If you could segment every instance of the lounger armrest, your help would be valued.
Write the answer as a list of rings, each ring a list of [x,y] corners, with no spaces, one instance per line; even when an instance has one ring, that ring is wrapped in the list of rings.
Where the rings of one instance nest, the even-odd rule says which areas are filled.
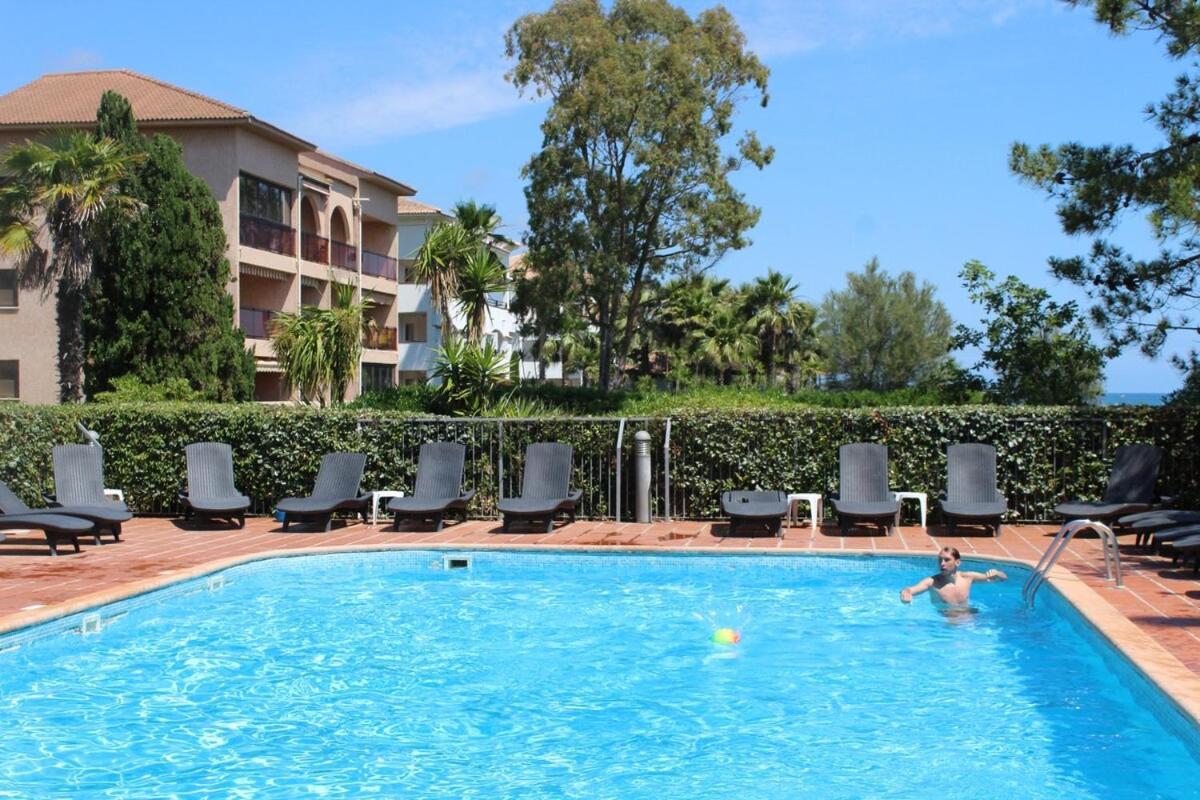
[[[185,491],[180,491],[178,494],[178,498],[182,503],[186,504],[190,504],[189,492]]]
[[[583,493],[581,489],[575,489],[577,490],[570,491],[567,496],[567,500],[576,503],[580,501]]]
[[[63,505],[56,500],[56,494],[51,493],[43,494],[43,499],[49,507],[60,507]]]
[[[476,496],[477,490],[475,489],[471,489],[459,495],[459,500],[463,502],[468,502]]]

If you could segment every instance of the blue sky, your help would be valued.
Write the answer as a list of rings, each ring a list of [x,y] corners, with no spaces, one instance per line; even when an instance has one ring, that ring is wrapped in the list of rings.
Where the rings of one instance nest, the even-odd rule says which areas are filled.
[[[1084,253],[1089,242],[1062,236],[1051,203],[1008,173],[1007,156],[1011,141],[1152,144],[1158,141],[1142,110],[1165,95],[1185,64],[1168,60],[1151,34],[1114,39],[1083,10],[1055,0],[732,0],[726,3],[771,71],[769,107],[746,104],[740,120],[778,150],[775,162],[763,172],[739,174],[735,182],[763,212],[749,248],[726,257],[714,270],[737,283],[774,268],[793,276],[803,296],[816,302],[874,255],[888,271],[911,270],[934,284],[956,320],[973,324],[978,316],[956,276],[964,261],[977,258],[1001,275],[1014,274],[1063,298],[1083,298],[1077,288],[1054,281],[1046,270],[1046,256]],[[415,186],[421,199],[444,207],[468,197],[497,204],[511,236],[520,237],[527,222],[519,170],[537,147],[544,106],[517,95],[504,80],[503,33],[519,15],[546,8],[547,2],[352,3],[229,3],[210,0],[201,14],[191,3],[22,4],[10,10],[7,56],[0,65],[0,92],[11,90],[45,72],[126,67],[225,100],[339,154]],[[1108,391],[1167,391],[1180,383],[1169,364],[1131,353],[1108,365]],[[1117,238],[1145,254],[1150,244],[1145,221],[1133,216]],[[1195,336],[1179,335],[1168,350],[1181,353],[1197,345]],[[710,3],[685,2],[695,12]]]

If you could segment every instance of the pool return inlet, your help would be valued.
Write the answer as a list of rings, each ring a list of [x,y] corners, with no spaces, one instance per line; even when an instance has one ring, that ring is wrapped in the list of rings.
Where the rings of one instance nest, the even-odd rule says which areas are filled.
[[[1121,574],[1120,555],[1116,536],[1108,525],[1092,520],[1083,519],[1064,522],[1022,588],[1022,597],[1027,607],[1032,609],[1037,591],[1045,581],[1048,573],[1053,567],[1073,537],[1082,530],[1094,530],[1100,537],[1105,562],[1106,580],[1115,580],[1116,587],[1121,588],[1123,584]]]

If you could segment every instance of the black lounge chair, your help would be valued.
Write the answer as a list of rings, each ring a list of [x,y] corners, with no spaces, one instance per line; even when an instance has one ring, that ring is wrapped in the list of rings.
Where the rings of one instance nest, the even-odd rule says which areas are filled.
[[[1003,516],[1008,511],[1006,498],[997,490],[996,461],[996,449],[991,445],[975,443],[960,443],[947,447],[947,487],[939,501],[946,518],[950,535],[954,535],[957,524],[980,525],[992,528],[995,536],[999,536]]]
[[[900,507],[899,501],[889,487],[887,459],[888,455],[886,446],[872,443],[856,443],[841,446],[839,450],[839,494],[829,497],[837,515],[841,532],[845,536],[852,524],[871,523],[881,525],[890,536]]]
[[[204,519],[225,519],[236,524],[238,528],[244,528],[245,515],[250,506],[250,498],[239,493],[234,484],[232,449],[229,444],[206,442],[189,444],[185,449],[187,469],[187,491],[179,493],[179,499],[184,508],[185,519],[193,516]]]
[[[124,502],[110,499],[106,493],[103,466],[103,449],[96,445],[61,445],[53,448],[52,454],[54,473],[55,494],[46,498],[50,505],[48,511],[92,520],[95,524],[96,544],[100,543],[99,535],[109,534],[119,542],[123,523],[132,519],[133,515]]]
[[[43,532],[48,543],[51,556],[58,556],[58,544],[60,540],[67,540],[73,544],[75,552],[81,551],[77,537],[93,533],[95,526],[91,521],[68,515],[35,512],[28,514],[0,514],[0,530],[38,530]],[[4,536],[0,533],[0,541],[4,541]]]
[[[102,543],[99,537],[102,532],[112,532],[115,536],[119,536],[121,523],[130,519],[132,515],[115,504],[107,501],[102,505],[92,505],[34,509],[25,504],[4,482],[0,480],[0,514],[9,515],[19,515],[24,517],[45,515],[59,517],[66,516],[87,521],[90,527],[82,533],[92,535],[94,542],[98,545]]]
[[[1121,517],[1117,521],[1119,527],[1113,529],[1114,534],[1136,533],[1135,546],[1148,545],[1162,532],[1185,525],[1200,524],[1200,510],[1156,509]]]
[[[475,490],[461,492],[466,448],[462,444],[447,442],[424,443],[420,449],[417,475],[412,496],[391,499],[387,508],[394,513],[393,530],[399,530],[400,521],[405,518],[434,522],[437,531],[442,531],[444,516],[451,511],[457,512],[462,520],[466,520],[468,502],[475,496]]]
[[[728,491],[721,494],[721,505],[723,513],[730,517],[729,534],[735,536],[738,526],[766,527],[774,536],[782,536],[782,521],[789,511],[789,504],[786,493],[779,491]]]
[[[1155,489],[1162,453],[1160,448],[1149,445],[1125,445],[1117,449],[1107,488],[1101,501],[1070,501],[1054,507],[1054,513],[1068,521],[1078,519],[1088,519],[1101,522],[1107,522],[1139,512],[1148,510],[1157,500]]]
[[[1156,532],[1152,537],[1157,548],[1169,548],[1173,564],[1177,564],[1180,559],[1194,561],[1195,573],[1200,574],[1200,524],[1189,524]]]
[[[521,496],[516,498],[502,498],[497,505],[503,516],[502,530],[508,532],[513,521],[544,521],[546,532],[552,532],[555,515],[566,512],[570,522],[574,522],[578,503],[582,495],[582,490],[570,491],[573,451],[570,445],[559,443],[535,443],[529,445],[526,450]]]
[[[315,481],[313,493],[305,498],[285,498],[276,505],[276,510],[283,513],[283,531],[287,530],[291,522],[315,522],[321,525],[326,532],[331,529],[333,514],[339,511],[353,511],[367,521],[367,512],[371,494],[361,492],[359,488],[367,457],[363,454],[338,452],[326,454],[323,458]]]

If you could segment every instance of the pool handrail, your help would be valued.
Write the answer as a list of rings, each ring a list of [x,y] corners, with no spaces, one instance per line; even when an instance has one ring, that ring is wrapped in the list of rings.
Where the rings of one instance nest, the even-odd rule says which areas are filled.
[[[1022,597],[1027,607],[1032,609],[1037,591],[1045,581],[1046,577],[1066,548],[1070,541],[1079,531],[1088,529],[1096,531],[1102,542],[1107,580],[1114,580],[1117,588],[1123,587],[1119,550],[1116,536],[1108,525],[1088,518],[1064,522],[1030,574],[1022,588]]]

